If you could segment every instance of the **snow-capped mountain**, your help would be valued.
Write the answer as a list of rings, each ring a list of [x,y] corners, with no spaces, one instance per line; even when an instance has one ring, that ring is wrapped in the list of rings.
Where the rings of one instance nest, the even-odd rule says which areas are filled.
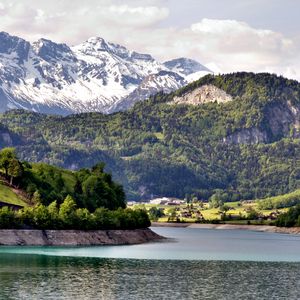
[[[94,37],[79,45],[70,47],[65,44],[59,44],[45,39],[41,39],[31,44],[23,39],[1,32],[0,37],[0,111],[16,108],[22,108],[45,113],[64,114],[95,111],[108,113],[129,108],[138,101],[145,99],[159,91],[170,92],[181,87],[189,82],[191,76],[201,77],[210,71],[196,61],[183,58],[170,61],[163,64],[157,61],[149,54],[142,54],[128,50],[122,46],[107,42],[101,38]]]
[[[146,76],[137,88],[113,107],[113,111],[123,111],[133,106],[136,102],[144,100],[149,98],[150,96],[162,91],[165,93],[169,93],[183,86],[187,83],[183,77],[174,72],[162,70],[157,73]]]
[[[189,83],[198,79],[210,73],[212,73],[212,71],[198,62],[194,60],[186,58],[178,58],[165,62],[164,61],[164,66],[170,70],[176,73],[185,78],[185,80]]]

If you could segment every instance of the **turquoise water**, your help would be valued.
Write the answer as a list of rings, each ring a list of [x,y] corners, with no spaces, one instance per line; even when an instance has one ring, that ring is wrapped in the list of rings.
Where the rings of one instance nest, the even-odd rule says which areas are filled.
[[[166,237],[170,238],[168,241],[128,246],[75,247],[0,247],[0,253],[31,254],[57,256],[80,257],[109,258],[138,259],[148,259],[163,260],[167,259],[178,260],[200,260],[251,261],[300,262],[300,235],[294,235],[238,230],[216,230],[184,228],[153,228],[154,231]]]
[[[156,232],[172,238],[166,242],[154,243],[132,246],[76,247],[72,248],[60,247],[0,247],[0,299],[300,299],[300,236],[235,230],[213,230],[178,228],[153,228]]]

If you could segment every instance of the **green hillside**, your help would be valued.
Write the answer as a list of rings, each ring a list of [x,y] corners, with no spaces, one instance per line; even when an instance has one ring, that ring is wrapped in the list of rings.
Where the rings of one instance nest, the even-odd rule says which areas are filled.
[[[0,152],[0,177],[1,181],[0,190],[0,201],[24,206],[25,202],[31,205],[49,205],[55,200],[58,206],[68,197],[72,197],[76,204],[80,208],[85,208],[92,212],[101,207],[109,209],[126,208],[125,196],[122,186],[116,183],[112,180],[111,175],[104,172],[104,166],[101,162],[90,169],[82,169],[78,171],[71,171],[56,167],[43,163],[33,163],[23,162],[18,159],[14,148],[3,148]]]
[[[7,147],[0,150],[0,229],[74,229],[87,230],[110,229],[130,229],[145,228],[151,225],[146,211],[126,209],[125,195],[121,186],[113,181],[110,174],[104,172],[104,165],[100,163],[89,169],[82,169],[78,171],[70,171],[48,165],[44,163],[34,164],[23,162],[18,159],[14,148]],[[17,209],[12,205],[24,206]]]
[[[19,195],[11,188],[0,182],[0,202],[16,205],[22,206],[26,206],[28,205],[24,199],[24,198]]]
[[[169,95],[159,94],[146,101],[138,103],[129,111],[106,115],[99,113],[91,113],[67,116],[47,116],[25,111],[10,111],[0,116],[2,131],[6,133],[6,139],[0,140],[1,145],[15,146],[21,159],[36,162],[41,161],[69,169],[78,169],[92,166],[101,161],[105,162],[107,171],[112,173],[114,180],[123,184],[129,200],[134,199],[148,198],[152,196],[168,196],[183,197],[187,194],[194,194],[200,198],[207,199],[214,193],[226,201],[263,198],[288,193],[300,188],[300,83],[270,74],[236,73],[218,76],[209,75]],[[230,96],[233,100],[222,104],[215,101],[199,105],[171,104],[175,97],[182,97],[204,86],[213,86]],[[68,181],[65,174],[61,179]],[[12,137],[8,142],[7,134]]]

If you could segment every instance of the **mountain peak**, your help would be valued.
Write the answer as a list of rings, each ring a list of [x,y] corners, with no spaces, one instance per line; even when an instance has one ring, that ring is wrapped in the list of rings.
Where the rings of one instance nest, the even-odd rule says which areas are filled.
[[[108,43],[101,37],[90,37],[88,40],[83,43],[83,44],[87,44],[99,51],[103,50],[107,50],[108,48]]]
[[[187,84],[189,74],[203,66],[194,61],[182,58],[164,65],[157,61],[149,54],[145,54],[132,51],[121,45],[108,42],[101,37],[91,37],[83,43],[71,48],[64,43],[56,43],[48,39],[42,38],[31,44],[20,38],[11,36],[6,33],[0,33],[0,64],[2,65],[0,75],[0,112],[13,108],[22,108],[47,113],[64,114],[97,111],[109,113],[115,111],[118,104],[126,103],[121,108],[128,109],[135,101],[143,100],[160,91],[171,92]],[[166,66],[178,68],[178,71],[170,69]]]
[[[135,51],[130,51],[125,47],[119,44],[115,43],[108,42],[104,39],[101,37],[90,37],[87,41],[74,47],[75,50],[82,52],[86,54],[95,55],[98,53],[105,52],[116,55],[117,56],[123,59],[137,60],[141,60],[151,62],[155,61],[154,60],[154,58],[149,54],[139,53]]]
[[[189,58],[181,57],[164,62],[164,66],[173,71],[184,75],[189,75],[193,73],[203,71],[212,73],[213,72],[206,67],[195,60]]]
[[[14,37],[12,36],[8,33],[4,31],[0,31],[0,39],[4,38],[2,37],[7,37],[5,38],[10,37]]]
[[[46,61],[60,60],[64,60],[73,61],[75,60],[71,50],[70,47],[63,43],[56,43],[48,39],[47,39],[42,38],[37,41],[33,43],[33,49],[36,54],[40,57]]]
[[[18,59],[19,63],[23,63],[28,57],[29,50],[30,46],[30,43],[21,38],[14,36],[13,36],[4,31],[0,32],[0,55],[2,54],[14,56],[17,60]]]

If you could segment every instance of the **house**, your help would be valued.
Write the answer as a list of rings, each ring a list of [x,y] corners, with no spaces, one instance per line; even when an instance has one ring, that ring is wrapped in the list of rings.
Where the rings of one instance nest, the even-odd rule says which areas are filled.
[[[162,198],[157,198],[149,201],[150,204],[162,205],[166,205],[169,201],[169,198],[164,197]]]
[[[149,201],[150,204],[163,205],[180,205],[185,203],[185,201],[175,198],[163,197],[161,198],[157,198]]]
[[[269,216],[266,218],[269,220],[276,220],[280,214],[278,211],[274,211],[276,212],[271,212]]]
[[[127,204],[127,206],[133,206],[137,204],[141,204],[135,201],[128,201]]]

